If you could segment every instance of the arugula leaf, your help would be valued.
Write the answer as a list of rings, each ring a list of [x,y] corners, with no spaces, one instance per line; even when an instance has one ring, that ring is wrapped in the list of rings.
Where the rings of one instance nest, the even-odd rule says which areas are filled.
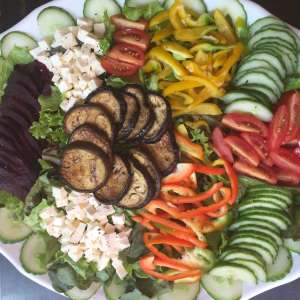
[[[189,132],[190,136],[191,134],[192,141],[201,145],[202,145],[203,148],[205,153],[206,158],[209,158],[214,152],[211,145],[209,141],[209,138],[206,132],[202,129],[190,129]]]
[[[113,36],[116,29],[115,25],[112,23],[108,14],[107,11],[105,11],[104,16],[105,32],[105,36],[99,40],[99,46],[102,53],[102,55],[108,54],[107,53],[111,46],[113,40]]]
[[[123,9],[123,13],[127,19],[131,20],[132,21],[136,21],[142,18],[148,20],[149,20],[154,16],[165,9],[163,7],[157,0],[153,1],[147,5],[139,7],[131,7],[125,4],[124,8]]]
[[[64,115],[59,106],[62,101],[63,101],[64,97],[56,87],[53,87],[51,96],[48,97],[44,96],[39,96],[39,102],[41,106],[40,117],[38,122],[33,123],[30,129],[30,133],[37,139],[47,140],[48,142],[61,145],[65,145],[67,143],[68,139],[63,129]]]
[[[23,215],[24,203],[18,198],[3,190],[0,190],[0,207],[3,206],[5,207],[14,213],[16,218],[20,220],[22,220]]]
[[[110,77],[105,80],[107,85],[112,87],[115,88],[121,88],[125,86],[125,85],[129,83],[123,79],[123,78],[111,76],[112,77]]]
[[[148,300],[151,299],[147,297],[142,294],[138,289],[134,289],[133,291],[128,293],[121,296],[120,300]]]

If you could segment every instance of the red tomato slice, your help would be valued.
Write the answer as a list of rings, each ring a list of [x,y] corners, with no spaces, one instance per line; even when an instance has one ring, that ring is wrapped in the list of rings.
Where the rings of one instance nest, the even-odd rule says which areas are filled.
[[[120,15],[115,15],[111,17],[112,22],[115,24],[117,28],[131,28],[140,30],[144,31],[146,29],[147,25],[147,21],[143,20],[137,22],[128,20],[124,18]]]
[[[296,173],[289,170],[289,171],[279,168],[274,168],[274,172],[275,172],[279,182],[290,185],[299,185],[300,181],[300,175]]]
[[[121,43],[126,43],[140,48],[144,51],[146,51],[149,45],[150,40],[150,36],[146,33],[143,31],[137,29],[129,28],[119,29],[114,35],[114,38],[116,42]]]
[[[256,167],[258,166],[260,162],[260,158],[255,149],[247,142],[241,138],[237,136],[228,136],[224,139],[226,143],[232,150],[232,151],[245,160],[250,164]]]
[[[230,128],[241,132],[245,132],[256,133],[261,135],[265,138],[267,136],[268,132],[267,126],[260,120],[258,118],[251,114],[245,113],[239,113],[235,112],[237,113],[230,113],[224,116],[222,120],[222,123],[226,126]]]
[[[289,120],[287,134],[285,137],[284,142],[287,143],[292,142],[294,139],[299,138],[300,130],[300,92],[296,91],[291,94],[287,94],[285,102],[287,103],[289,118]]]
[[[294,149],[293,151],[294,153],[295,154],[299,157],[300,157],[300,146],[299,146],[295,148]]]
[[[118,43],[109,51],[108,56],[113,59],[117,60],[138,66],[143,66],[145,61],[145,56],[143,51],[139,48],[135,46],[125,43]]]
[[[126,63],[127,62],[122,62],[118,60],[113,59],[107,56],[106,56],[101,59],[101,63],[103,67],[107,72],[108,73],[115,76],[125,77],[133,75],[137,73],[138,69],[138,67],[134,65]]]
[[[276,151],[270,152],[270,156],[274,162],[275,165],[280,168],[285,170],[294,172],[300,175],[300,157],[295,154],[291,149],[280,148]]]
[[[265,166],[254,167],[247,163],[242,161],[238,161],[234,163],[234,167],[237,171],[237,172],[253,177],[267,182],[272,184],[276,184],[277,182],[277,178],[275,172],[272,171],[272,169]]]
[[[219,155],[218,156],[226,160],[231,163],[235,160],[233,160],[233,155],[231,150],[225,143],[223,134],[220,128],[218,127],[216,127],[213,131],[212,135],[212,139],[215,152]]]
[[[279,106],[269,126],[269,138],[268,140],[270,152],[277,149],[282,145],[286,135],[288,128],[289,117],[288,112],[287,106],[283,105]]]
[[[268,150],[267,143],[266,139],[259,135],[260,134],[252,133],[241,133],[241,135],[240,136],[254,148],[259,156],[262,160],[266,159],[268,156]]]

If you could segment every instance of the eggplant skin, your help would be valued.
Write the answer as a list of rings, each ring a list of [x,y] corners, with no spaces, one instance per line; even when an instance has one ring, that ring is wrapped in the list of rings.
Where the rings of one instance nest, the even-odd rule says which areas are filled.
[[[94,192],[103,186],[107,181],[111,172],[111,168],[108,156],[99,148],[91,143],[78,141],[70,144],[65,149],[62,156],[60,171],[60,174],[62,178],[69,187],[79,192]]]
[[[147,171],[139,162],[135,160],[130,158],[129,161],[133,174],[132,181],[130,186],[127,192],[119,202],[117,205],[120,207],[130,209],[136,209],[141,208],[145,206],[152,200],[153,190],[153,185],[151,185],[151,179]]]
[[[127,109],[124,121],[119,130],[117,137],[118,140],[123,140],[127,138],[130,134],[134,128],[137,123],[140,111],[140,105],[136,97],[130,93],[122,92],[119,94],[123,97],[125,104],[126,102]]]
[[[153,112],[147,100],[147,97],[143,89],[140,85],[134,84],[130,84],[125,87],[124,91],[133,95],[136,96],[140,106],[140,111],[136,125],[127,138],[127,141],[133,143],[137,143],[141,142],[144,136],[148,131],[151,127],[154,121]]]
[[[161,176],[166,176],[173,172],[179,160],[179,149],[175,139],[175,137],[173,132],[170,128],[161,138],[157,143],[151,144],[145,144],[143,147],[154,161],[156,165],[159,169]]]
[[[103,150],[110,160],[114,159],[113,158],[112,150],[110,141],[105,132],[99,130],[96,126],[83,124],[74,130],[70,138],[70,143],[76,142],[77,141],[88,142],[93,144]]]
[[[114,123],[111,116],[107,110],[103,106],[92,104],[85,104],[76,106],[69,110],[65,116],[64,123],[64,129],[67,134],[71,134],[75,129],[84,124],[90,124],[95,126],[106,133],[110,140],[113,141],[115,136],[115,130]]]
[[[149,144],[158,142],[170,126],[172,123],[171,112],[171,108],[168,101],[164,97],[157,93],[153,92],[148,92],[148,101],[152,108],[154,115],[154,120],[153,124],[149,130],[143,138],[143,143]]]
[[[127,109],[127,106],[121,94],[114,90],[106,87],[101,87],[96,90],[90,94],[86,100],[88,103],[95,104],[99,104],[106,108],[109,112],[113,118],[118,128],[124,123],[125,117]]]
[[[148,172],[151,179],[151,185],[153,185],[153,194],[151,198],[157,198],[160,192],[161,186],[161,176],[158,168],[155,164],[153,160],[150,156],[150,155],[146,153],[146,151],[136,147],[137,148],[133,148],[130,150],[130,154],[131,158],[139,162],[147,171]]]
[[[122,157],[116,154],[113,166],[111,175],[105,185],[94,193],[95,197],[102,203],[105,204],[114,205],[118,203],[127,192],[131,184],[133,175],[132,176],[132,171],[129,163],[127,159]]]

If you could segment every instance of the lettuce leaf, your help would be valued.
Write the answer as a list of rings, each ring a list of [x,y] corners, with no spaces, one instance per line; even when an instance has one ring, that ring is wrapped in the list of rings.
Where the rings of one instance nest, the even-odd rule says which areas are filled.
[[[103,55],[107,54],[107,53],[110,48],[113,41],[113,36],[116,29],[115,25],[111,22],[109,15],[108,16],[107,11],[105,11],[104,16],[105,32],[105,36],[100,39],[99,42],[100,49]]]
[[[150,298],[143,295],[138,289],[134,289],[133,291],[125,294],[121,296],[120,300],[146,300],[150,299]]]
[[[19,220],[22,220],[23,218],[24,203],[18,198],[5,191],[1,190],[0,191],[0,207],[5,207],[14,213],[16,218]]]
[[[8,57],[8,59],[13,65],[20,64],[27,64],[33,61],[33,57],[30,54],[27,48],[24,48],[15,46],[11,51]]]

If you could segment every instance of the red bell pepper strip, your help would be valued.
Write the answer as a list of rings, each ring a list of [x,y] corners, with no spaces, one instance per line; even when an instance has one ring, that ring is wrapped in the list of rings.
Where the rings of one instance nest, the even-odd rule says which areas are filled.
[[[188,187],[182,186],[178,184],[166,184],[161,186],[161,194],[163,194],[164,195],[169,193],[170,192],[174,194],[176,194],[182,196],[191,196],[195,195],[195,191],[192,189]]]
[[[233,205],[237,199],[238,195],[238,177],[235,171],[231,165],[231,164],[226,161],[224,161],[224,165],[225,169],[230,181],[231,187],[231,197],[228,204]]]
[[[181,211],[178,209],[169,205],[164,201],[159,199],[154,199],[156,200],[153,200],[145,207],[147,211],[151,212],[152,214],[156,214],[157,209],[158,210],[161,210],[168,213],[169,214],[173,217],[178,219]]]
[[[190,242],[180,238],[177,238],[171,235],[163,235],[163,234],[159,236],[152,239],[151,240],[151,244],[154,245],[164,244],[172,246],[179,246],[188,248],[192,248],[194,247],[193,243]]]
[[[211,212],[205,214],[212,218],[217,218],[225,216],[228,212],[228,206],[226,205],[222,207],[221,207],[219,211],[217,212]]]
[[[199,173],[207,175],[223,175],[225,172],[226,171],[222,168],[218,168],[206,166],[198,164],[194,164],[194,171],[197,173]]]
[[[189,197],[181,196],[169,196],[167,200],[171,202],[172,203],[176,204],[195,203],[204,201],[210,198],[211,197],[223,187],[223,183],[216,183],[208,190],[200,194],[193,196],[187,196]]]
[[[188,234],[179,232],[180,231],[173,231],[169,232],[169,234],[174,236],[183,240],[185,240],[191,243],[196,247],[201,248],[207,248],[207,243],[198,239],[193,235]]]
[[[140,224],[146,228],[151,231],[154,231],[155,229],[155,227],[151,224],[149,220],[142,218],[144,217],[138,216],[133,216],[132,218],[133,222],[134,220],[135,222]]]
[[[204,158],[204,152],[202,146],[198,144],[194,143],[187,137],[183,135],[177,131],[175,131],[175,135],[176,141],[181,151],[192,157],[194,157],[202,161]]]
[[[175,171],[166,177],[162,179],[162,184],[171,184],[180,183],[184,180],[189,178],[192,174],[194,172],[194,168],[193,164],[187,163],[178,163]]]

